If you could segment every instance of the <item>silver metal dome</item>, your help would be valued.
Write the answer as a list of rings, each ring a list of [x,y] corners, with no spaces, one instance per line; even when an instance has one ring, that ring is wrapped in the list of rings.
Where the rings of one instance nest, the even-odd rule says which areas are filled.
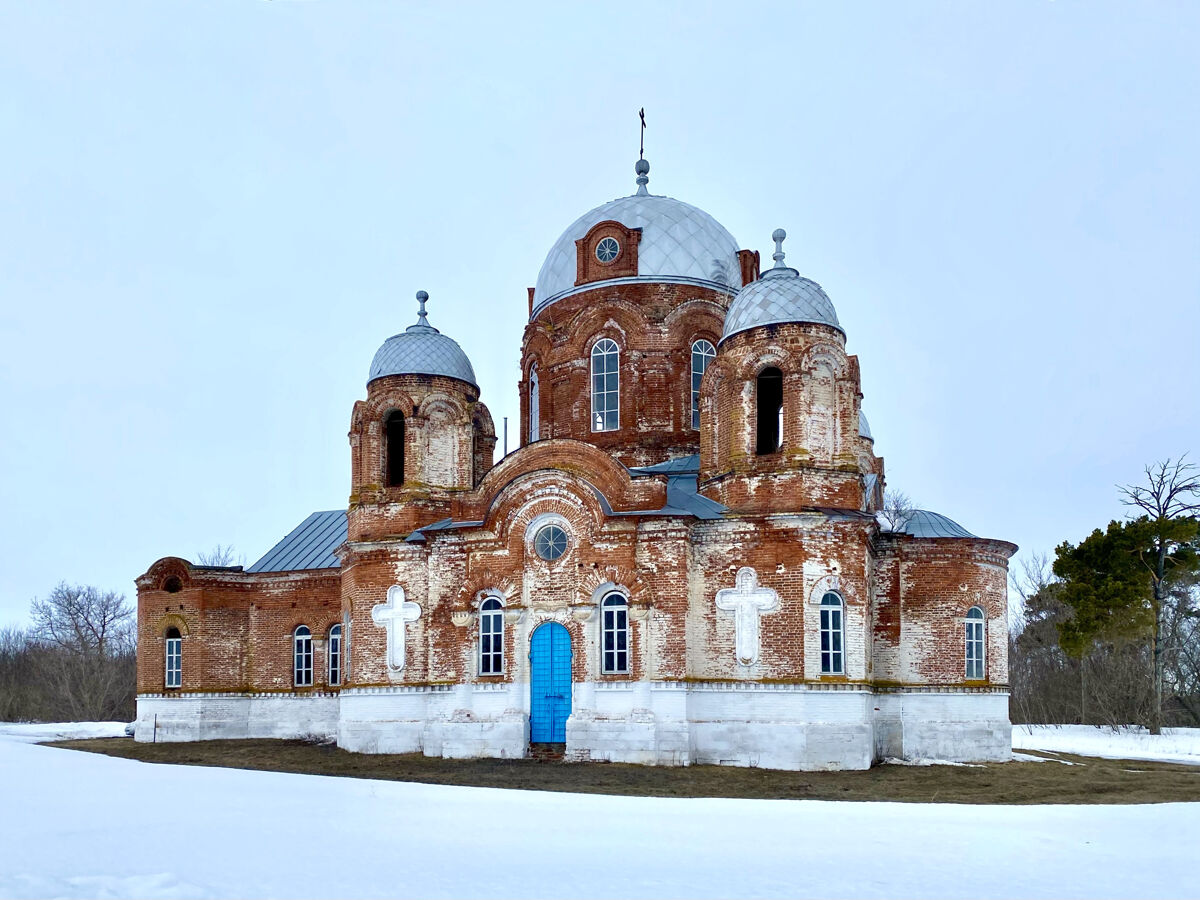
[[[612,219],[629,228],[641,228],[642,234],[638,246],[638,274],[636,278],[617,278],[615,282],[646,280],[698,284],[732,293],[742,286],[737,242],[727,230],[703,210],[669,197],[649,194],[646,190],[648,163],[640,159],[638,170],[638,192],[631,196],[616,199],[585,213],[565,230],[552,247],[539,273],[534,294],[533,313],[565,296],[595,287],[600,281],[576,287],[577,265],[576,242],[598,223]]]
[[[377,378],[395,374],[415,374],[440,375],[458,379],[478,388],[472,364],[457,342],[428,324],[425,308],[428,294],[422,291],[417,294],[419,305],[418,322],[400,333],[388,338],[375,354],[369,372],[368,385]]]
[[[873,441],[873,436],[865,413],[860,408],[859,423],[859,435],[862,437]]]
[[[843,332],[832,302],[818,283],[800,275],[796,270],[783,265],[782,241],[786,235],[781,228],[772,235],[776,245],[775,266],[763,273],[758,280],[743,288],[733,300],[726,317],[723,330],[722,341],[737,333],[762,325],[799,322],[808,322],[829,325]]]

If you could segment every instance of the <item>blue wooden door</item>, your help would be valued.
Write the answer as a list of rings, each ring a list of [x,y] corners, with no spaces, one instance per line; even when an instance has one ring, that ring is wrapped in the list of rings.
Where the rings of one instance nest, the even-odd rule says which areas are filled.
[[[570,714],[572,701],[571,659],[571,639],[566,627],[556,623],[547,623],[535,630],[531,642],[531,687],[530,742],[535,743],[566,743],[566,721]]]

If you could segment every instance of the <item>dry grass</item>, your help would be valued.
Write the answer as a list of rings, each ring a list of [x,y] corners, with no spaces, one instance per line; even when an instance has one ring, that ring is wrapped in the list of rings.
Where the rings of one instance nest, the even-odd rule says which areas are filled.
[[[804,799],[999,804],[1038,804],[1145,803],[1200,801],[1200,767],[1137,761],[1107,760],[1046,753],[1040,756],[1072,762],[1017,762],[989,764],[980,767],[884,765],[860,772],[792,772],[717,766],[657,767],[604,763],[571,763],[497,759],[447,760],[419,755],[373,755],[352,753],[327,745],[282,740],[234,740],[179,743],[137,743],[127,737],[55,742],[55,746],[156,763],[196,765],[456,785],[640,796]]]

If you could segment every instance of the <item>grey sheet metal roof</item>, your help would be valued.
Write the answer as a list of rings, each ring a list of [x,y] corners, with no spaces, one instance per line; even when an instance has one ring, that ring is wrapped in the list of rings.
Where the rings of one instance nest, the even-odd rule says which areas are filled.
[[[859,423],[859,435],[862,437],[873,441],[873,436],[865,413],[860,408]]]
[[[695,474],[699,472],[699,453],[670,459],[663,462],[648,466],[631,468],[630,473],[636,475],[673,474]]]
[[[945,516],[928,510],[913,510],[901,532],[911,536],[921,538],[977,538],[957,523]]]
[[[737,333],[762,325],[802,322],[825,324],[844,332],[831,301],[819,284],[798,274],[797,270],[784,267],[768,269],[759,279],[741,290],[732,302],[724,324],[722,341]]]
[[[679,277],[732,293],[742,286],[737,242],[725,228],[706,212],[681,201],[647,193],[640,169],[639,190],[635,195],[615,199],[587,212],[568,227],[551,248],[539,273],[534,294],[533,313],[569,294],[595,287],[597,283],[576,286],[577,266],[576,242],[598,223],[609,220],[617,221],[628,228],[640,228],[642,233],[638,246],[638,279],[653,280],[662,277]]]
[[[403,332],[388,338],[375,354],[371,364],[367,383],[384,376],[396,374],[423,374],[453,377],[478,387],[471,361],[456,341],[429,325],[424,307],[428,295],[423,291],[418,293],[420,308],[418,321]]]
[[[260,559],[245,570],[250,573],[291,571],[315,569],[337,568],[341,565],[334,552],[347,538],[347,515],[345,510],[313,512]]]

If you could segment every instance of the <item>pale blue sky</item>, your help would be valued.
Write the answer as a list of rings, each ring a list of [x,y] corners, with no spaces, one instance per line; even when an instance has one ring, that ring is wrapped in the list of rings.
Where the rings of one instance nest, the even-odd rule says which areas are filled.
[[[474,5],[325,2],[4,3],[0,5],[0,536],[0,624],[24,621],[29,601],[63,579],[124,591],[156,559],[233,543],[249,564],[313,510],[343,507],[349,491],[348,421],[377,345],[414,319],[416,289],[430,291],[430,319],[468,351],[494,417],[515,423],[517,366],[527,291],[555,237],[583,211],[634,189],[638,107],[647,107],[651,188],[707,209],[745,246],[769,252],[772,229],[787,228],[789,262],[827,288],[862,366],[864,401],[892,485],[977,533],[1045,551],[1123,513],[1113,484],[1138,478],[1144,463],[1200,447],[1197,336],[1200,331],[1200,72],[1198,4],[1011,3]]]

